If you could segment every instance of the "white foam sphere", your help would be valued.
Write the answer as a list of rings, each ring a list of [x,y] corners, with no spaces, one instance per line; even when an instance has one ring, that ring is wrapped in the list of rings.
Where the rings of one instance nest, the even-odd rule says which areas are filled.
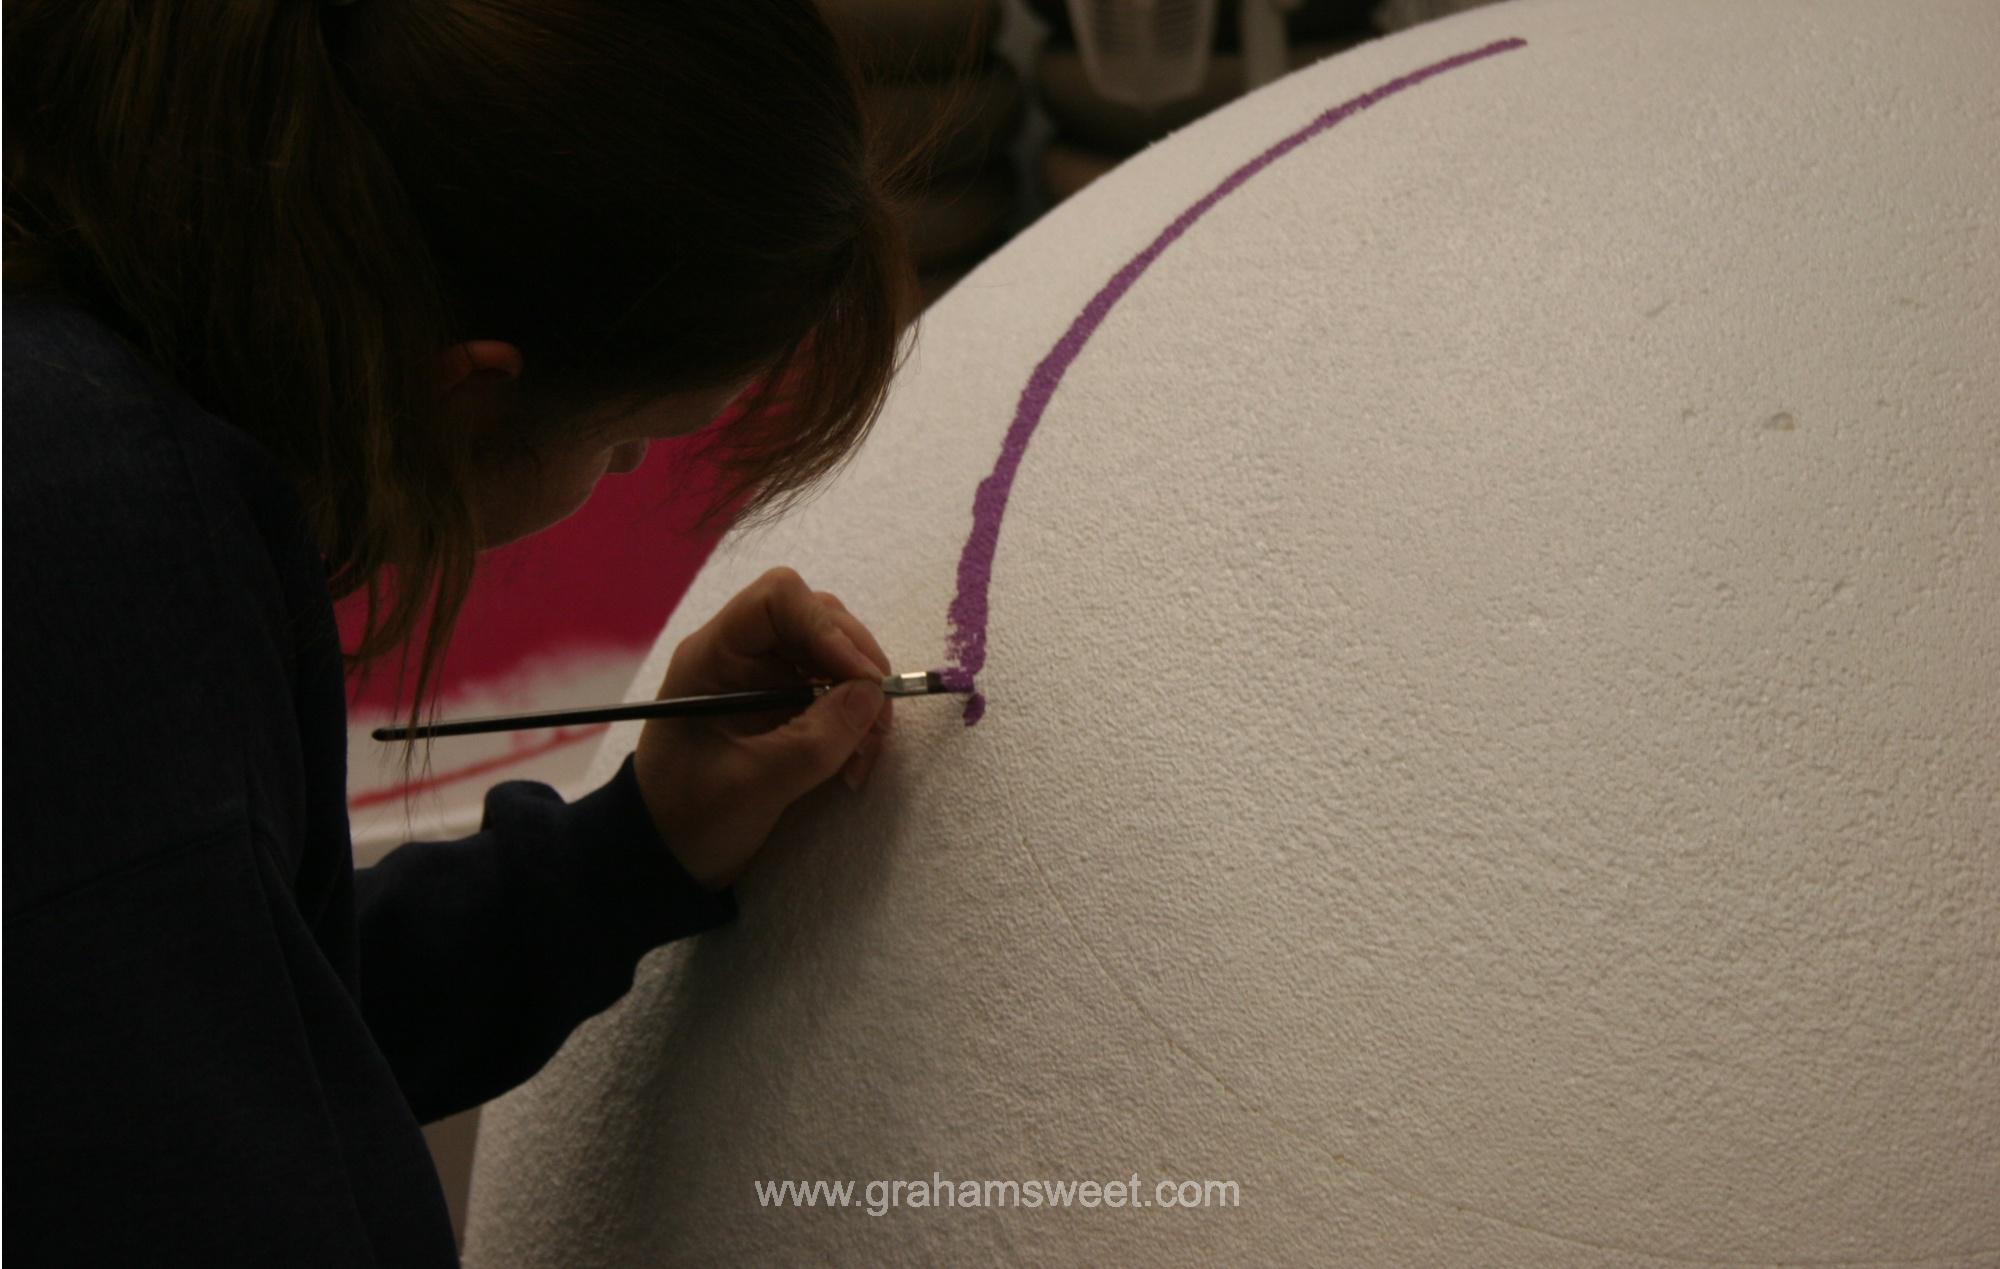
[[[2000,5],[1866,0],[1516,0],[1377,40],[1288,77],[1144,151],[1010,243],[934,309],[878,429],[835,485],[787,522],[724,544],[681,605],[631,694],[649,699],[677,642],[774,564],[840,596],[905,671],[965,661],[971,643],[952,615],[975,504],[1011,434],[1025,441],[993,547],[977,726],[947,697],[901,703],[894,740],[862,795],[831,783],[789,811],[742,887],[738,923],[648,958],[629,997],[585,1026],[540,1076],[487,1110],[472,1196],[468,1264],[550,1266],[769,1263],[1584,1265],[1690,1262],[1985,1264],[2000,1246],[2000,171]],[[1136,1177],[1147,1207],[1012,1207],[988,1182]],[[764,1206],[757,1182],[854,1181],[853,1208]],[[1233,1181],[1241,1206],[1161,1207],[1159,1181]],[[954,1206],[868,1210],[868,1182],[901,1179]],[[636,723],[611,734],[596,769],[605,778],[634,744]]]

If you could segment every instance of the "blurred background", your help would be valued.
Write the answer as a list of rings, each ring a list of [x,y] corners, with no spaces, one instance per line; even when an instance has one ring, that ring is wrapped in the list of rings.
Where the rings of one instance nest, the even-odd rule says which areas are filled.
[[[905,215],[927,303],[938,299],[995,249],[1124,159],[1274,76],[1379,37],[1490,0],[1149,0],[1212,12],[1199,53],[1172,90],[1106,74],[1111,57],[1095,28],[1075,24],[1101,1],[1043,0],[817,0],[860,57],[872,106],[892,147],[949,118]],[[442,671],[440,718],[618,702],[688,586],[728,527],[726,518],[704,534],[692,527],[713,494],[697,436],[653,444],[638,470],[604,480],[589,503],[562,524],[484,555]],[[406,840],[451,840],[477,832],[486,790],[502,780],[540,780],[573,801],[605,727],[574,727],[439,740],[426,775],[406,785],[395,770],[400,745],[375,742],[368,733],[410,707],[392,655],[349,683],[349,803],[357,867],[369,866]],[[461,1238],[478,1109],[425,1128]],[[351,600],[337,606],[344,645],[359,642],[365,612]]]

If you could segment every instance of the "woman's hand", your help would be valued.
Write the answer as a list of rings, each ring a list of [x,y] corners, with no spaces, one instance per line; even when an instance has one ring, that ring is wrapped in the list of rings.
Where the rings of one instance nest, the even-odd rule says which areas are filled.
[[[771,569],[736,596],[712,620],[678,644],[657,698],[795,686],[811,678],[848,680],[801,712],[780,710],[729,715],[648,720],[635,750],[635,771],[645,803],[662,838],[688,872],[711,890],[733,882],[789,804],[840,771],[857,787],[873,766],[892,721],[893,704],[882,695],[880,680],[891,672],[890,663],[869,631],[829,592],[812,592],[793,568]]]

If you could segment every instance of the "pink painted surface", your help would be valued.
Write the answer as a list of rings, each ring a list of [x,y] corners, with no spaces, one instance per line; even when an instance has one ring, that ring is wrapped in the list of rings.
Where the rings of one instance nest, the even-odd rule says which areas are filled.
[[[975,677],[985,663],[989,584],[1000,528],[1013,481],[1032,435],[1062,379],[1109,312],[1160,255],[1218,202],[1278,159],[1349,116],[1430,77],[1527,44],[1522,38],[1507,38],[1423,67],[1331,108],[1247,162],[1175,218],[1146,248],[1122,266],[1086,305],[1031,374],[991,474],[981,481],[975,494],[971,530],[958,565],[956,594],[949,610],[948,665],[938,669],[949,691],[972,691],[963,715],[966,726],[975,725],[985,713],[986,697],[974,689]]]
[[[735,417],[732,409],[700,433],[652,444],[642,465],[629,474],[605,476],[588,502],[570,517],[545,531],[484,554],[442,667],[439,717],[450,717],[452,701],[470,689],[515,684],[533,694],[534,681],[560,681],[564,659],[630,656],[634,673],[730,522],[726,516],[702,535],[692,527],[716,489],[711,468],[700,455],[713,430]],[[349,787],[350,811],[475,779],[536,778],[519,770],[556,749],[597,740],[605,728],[599,726],[516,733],[514,748],[502,758],[461,759],[455,768],[446,747],[436,749],[432,776],[413,786]],[[349,675],[349,724],[389,722],[408,705],[409,683],[398,683],[399,651],[387,654],[365,680]],[[335,605],[343,646],[352,651],[361,637],[365,598],[355,594]],[[522,711],[572,704],[610,703],[530,699]],[[404,648],[420,648],[422,626]]]

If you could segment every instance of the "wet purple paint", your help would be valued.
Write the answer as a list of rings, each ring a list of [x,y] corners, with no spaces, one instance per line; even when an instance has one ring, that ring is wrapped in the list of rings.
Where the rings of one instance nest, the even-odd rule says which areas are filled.
[[[1165,249],[1222,199],[1279,158],[1345,118],[1427,78],[1527,44],[1523,38],[1509,38],[1429,65],[1334,107],[1237,169],[1214,189],[1183,212],[1143,250],[1120,269],[1090,301],[1034,371],[1023,392],[993,471],[980,483],[974,499],[973,526],[958,563],[958,591],[948,613],[952,628],[946,653],[953,664],[939,670],[949,691],[967,691],[984,664],[990,576],[1001,524],[1012,483],[1030,439],[1063,376],[1111,309]],[[985,697],[974,689],[963,713],[967,727],[976,724],[985,712]]]

